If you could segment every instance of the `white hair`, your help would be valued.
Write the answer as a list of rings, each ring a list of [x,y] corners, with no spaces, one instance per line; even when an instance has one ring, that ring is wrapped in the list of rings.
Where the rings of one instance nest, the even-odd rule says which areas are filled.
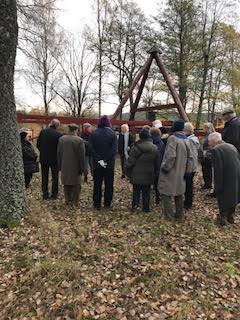
[[[184,132],[192,134],[194,133],[194,128],[191,122],[185,122],[184,127]]]
[[[220,142],[222,141],[222,137],[221,133],[217,132],[215,132],[211,133],[208,137],[208,140],[210,144],[215,145]]]
[[[208,133],[212,133],[216,131],[215,130],[214,126],[211,122],[208,122],[204,123],[204,126],[208,129]]]
[[[161,120],[156,120],[152,122],[153,127],[154,127],[158,129],[162,127],[162,123]]]
[[[121,124],[121,129],[126,129],[127,132],[129,132],[129,128],[128,124],[123,124],[122,126]]]

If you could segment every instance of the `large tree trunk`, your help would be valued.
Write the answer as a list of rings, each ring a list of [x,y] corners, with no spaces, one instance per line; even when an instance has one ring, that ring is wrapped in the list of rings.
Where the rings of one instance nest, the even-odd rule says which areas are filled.
[[[14,95],[14,72],[18,34],[17,17],[16,0],[0,0],[0,10],[1,14],[0,25],[0,104],[0,179],[0,226],[6,225],[12,220],[21,218],[25,211],[25,192],[23,171],[22,154],[16,119],[16,109]]]

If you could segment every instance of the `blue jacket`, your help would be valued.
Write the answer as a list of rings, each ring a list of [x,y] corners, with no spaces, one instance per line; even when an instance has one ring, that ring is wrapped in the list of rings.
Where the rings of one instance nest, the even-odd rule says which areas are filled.
[[[93,159],[93,165],[95,169],[99,166],[98,161],[103,160],[108,163],[107,164],[107,168],[114,168],[115,161],[115,157],[117,146],[117,138],[115,133],[111,128],[105,127],[101,127],[94,130],[94,132],[90,135],[89,142],[89,150],[91,155]]]

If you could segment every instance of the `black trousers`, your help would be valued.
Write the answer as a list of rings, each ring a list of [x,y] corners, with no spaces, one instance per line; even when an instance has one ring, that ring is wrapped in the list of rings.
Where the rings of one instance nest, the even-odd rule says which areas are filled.
[[[102,188],[104,182],[104,206],[106,207],[110,207],[112,202],[113,197],[113,193],[114,173],[114,168],[106,168],[98,167],[94,169],[93,174],[94,183],[93,198],[93,203],[95,208],[99,208],[101,207],[102,195]]]
[[[203,163],[202,161],[202,171],[203,175],[204,185],[206,188],[212,188],[213,172],[213,168],[212,161],[208,159],[205,159]]]
[[[133,191],[132,204],[132,208],[134,209],[139,207],[140,203],[140,197],[142,192],[142,197],[143,211],[145,212],[149,212],[150,208],[149,209],[150,201],[150,192],[151,186],[149,185],[133,185]]]
[[[45,199],[49,198],[49,191],[48,187],[49,179],[49,170],[51,170],[52,181],[51,196],[53,198],[57,198],[58,194],[58,174],[59,172],[57,163],[53,164],[47,164],[41,163],[42,182],[42,190],[43,198]]]
[[[32,179],[32,174],[28,173],[30,174],[25,173],[24,175],[25,181],[25,187],[28,188]]]
[[[126,174],[126,159],[124,154],[120,154],[121,166],[122,171],[122,175],[125,176]]]
[[[195,173],[192,173],[191,176],[188,176],[185,178],[186,182],[186,186],[185,197],[184,206],[186,209],[190,209],[192,207],[193,199],[193,182]]]

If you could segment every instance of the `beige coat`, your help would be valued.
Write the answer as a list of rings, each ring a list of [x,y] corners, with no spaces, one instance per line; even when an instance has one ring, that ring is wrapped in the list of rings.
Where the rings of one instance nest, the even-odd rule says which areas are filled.
[[[83,140],[79,137],[71,134],[67,134],[69,135],[62,136],[59,141],[58,146],[58,160],[59,168],[61,172],[61,179],[63,185],[77,185],[81,184],[81,175],[84,171],[85,155],[85,148]]]
[[[158,184],[159,193],[163,195],[173,196],[184,195],[186,187],[184,176],[186,172],[191,172],[187,170],[192,166],[192,155],[191,151],[189,147],[189,142],[186,138],[183,133],[177,133],[178,138],[174,135],[169,137],[164,156],[161,167]]]

